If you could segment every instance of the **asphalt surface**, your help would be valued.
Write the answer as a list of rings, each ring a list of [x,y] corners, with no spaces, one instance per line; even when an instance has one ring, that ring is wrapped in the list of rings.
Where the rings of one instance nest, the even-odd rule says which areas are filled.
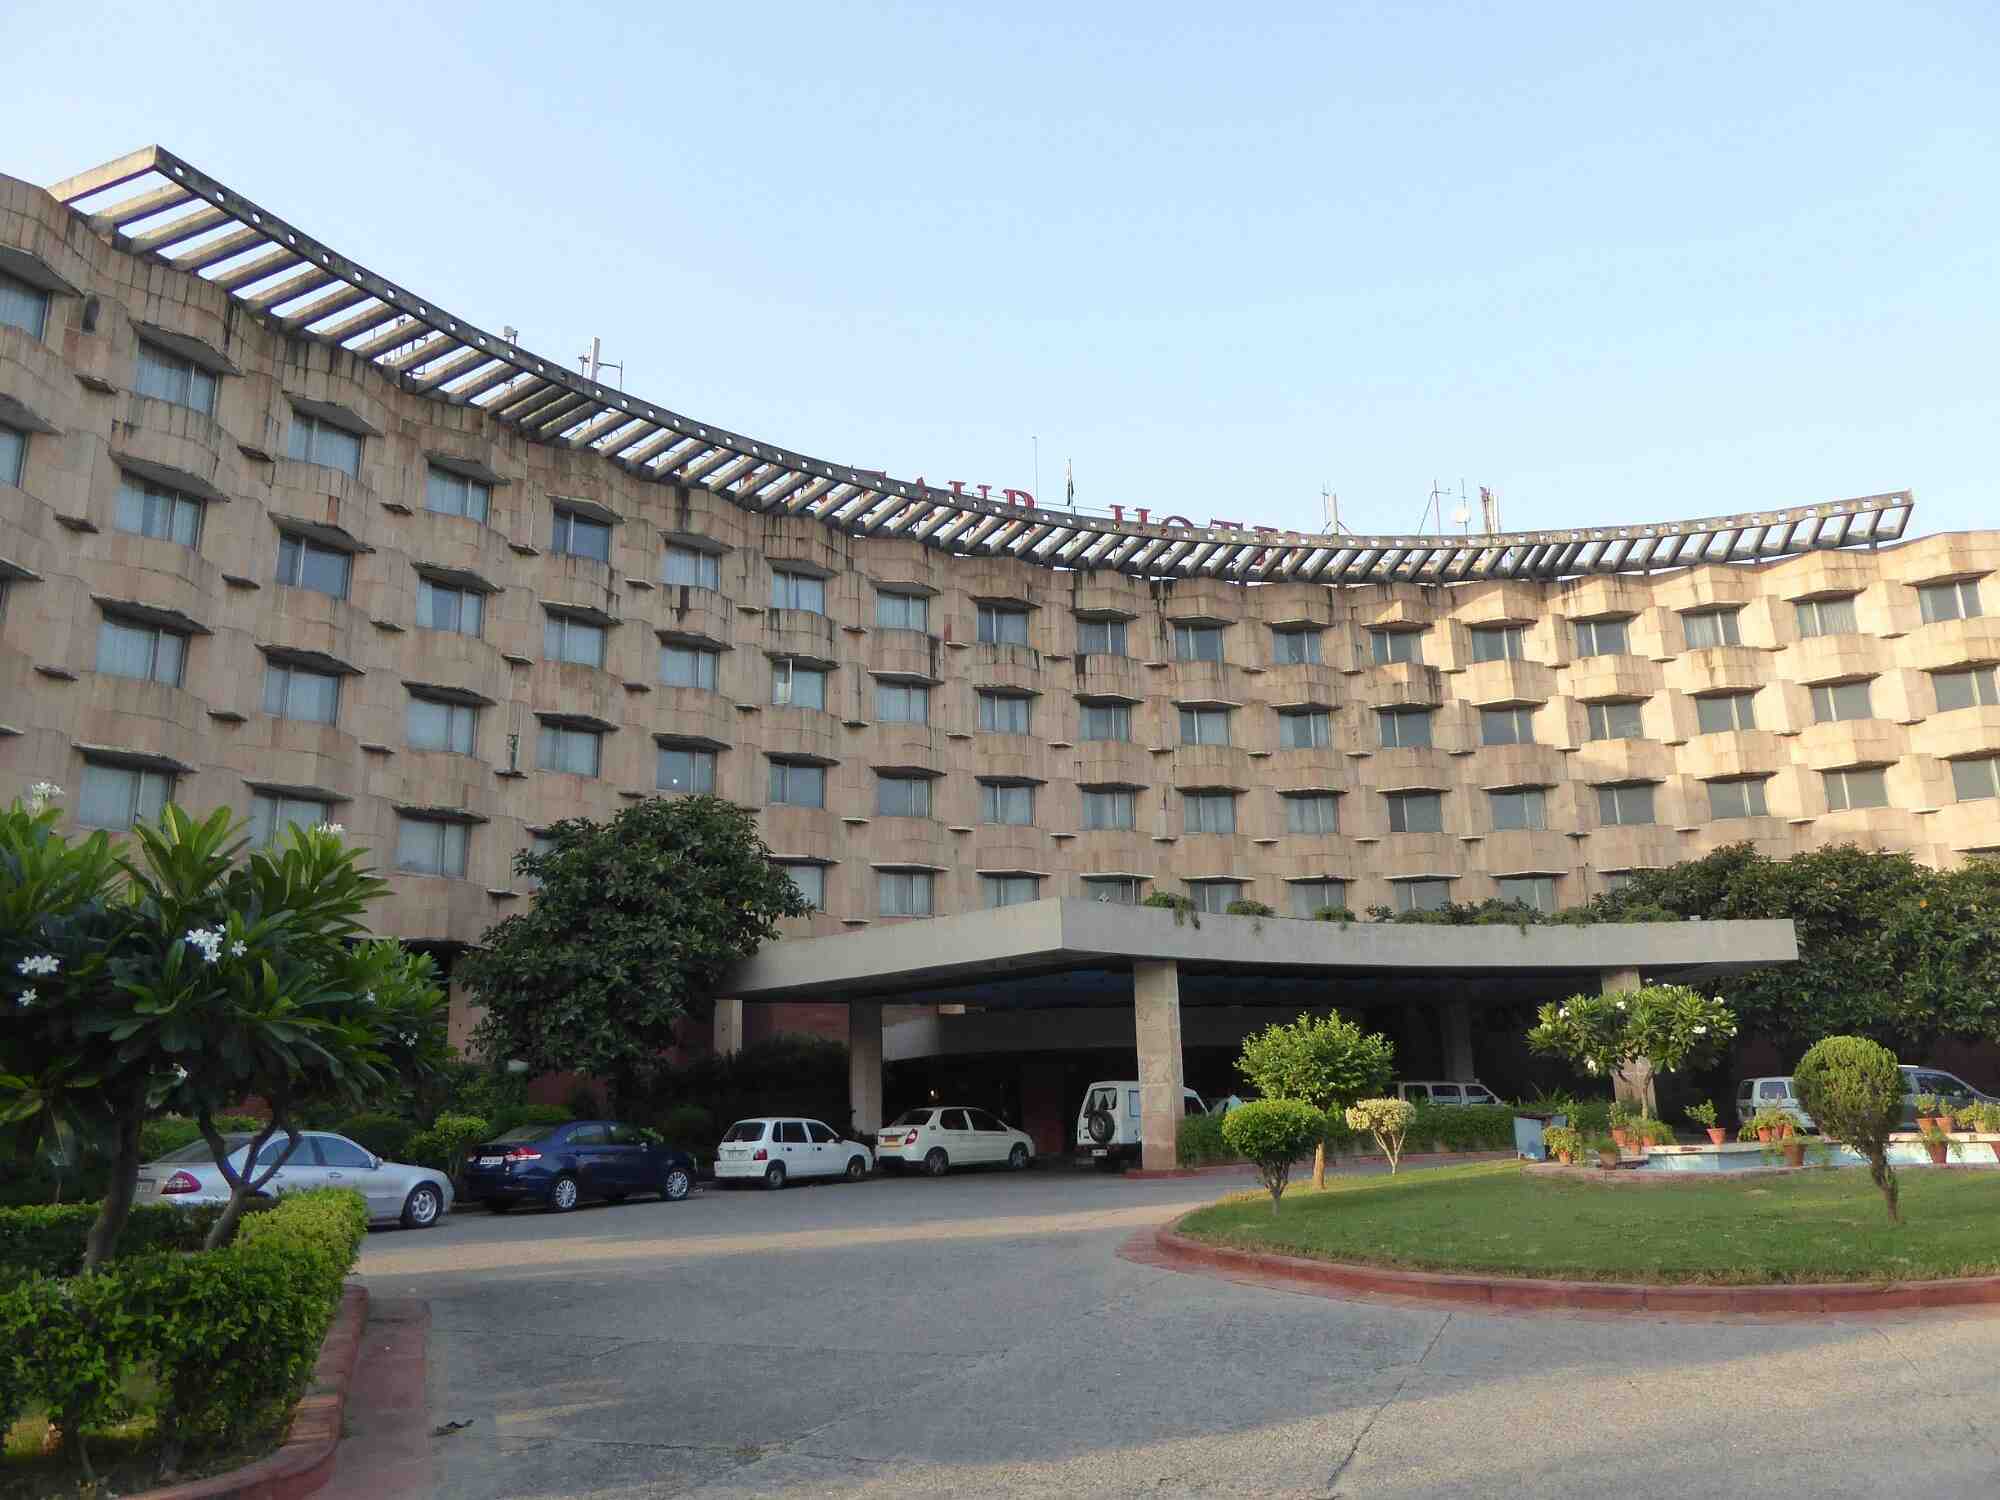
[[[2000,1494],[2000,1315],[1930,1313],[1846,1323],[1697,1323],[1625,1318],[1495,1316],[1333,1300],[1134,1264],[1116,1252],[1133,1233],[1242,1184],[1213,1177],[1141,1183],[1041,1168],[1032,1172],[706,1192],[684,1203],[585,1207],[569,1215],[459,1213],[437,1231],[372,1233],[361,1268],[376,1297],[429,1299],[429,1421],[473,1424],[434,1443],[436,1494],[454,1500],[524,1497],[947,1496],[1670,1497],[1922,1495],[1931,1500]]]

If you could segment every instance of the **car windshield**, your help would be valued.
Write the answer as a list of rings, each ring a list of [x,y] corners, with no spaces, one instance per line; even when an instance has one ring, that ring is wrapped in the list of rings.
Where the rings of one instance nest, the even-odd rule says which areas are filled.
[[[551,1127],[545,1126],[520,1126],[491,1138],[494,1143],[503,1143],[541,1139],[550,1133]]]
[[[176,1164],[185,1163],[208,1162],[214,1160],[210,1148],[206,1141],[199,1139],[157,1158],[159,1162]],[[228,1152],[233,1154],[248,1144],[254,1138],[251,1134],[233,1133],[222,1136]]]
[[[919,1126],[927,1123],[932,1113],[930,1108],[919,1108],[906,1111],[890,1123],[892,1127],[904,1127]]]
[[[732,1125],[722,1138],[723,1143],[759,1141],[763,1139],[766,1131],[766,1121],[739,1121]]]

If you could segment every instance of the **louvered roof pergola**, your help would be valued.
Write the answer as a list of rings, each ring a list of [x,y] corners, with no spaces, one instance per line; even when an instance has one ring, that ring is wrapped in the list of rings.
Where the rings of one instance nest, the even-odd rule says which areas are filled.
[[[347,258],[156,145],[52,185],[51,194],[124,249],[202,277],[282,332],[341,348],[375,365],[402,388],[440,402],[475,407],[535,443],[591,452],[641,478],[707,488],[750,512],[807,516],[851,534],[915,540],[958,555],[1014,558],[1051,567],[1109,569],[1150,578],[1214,577],[1234,582],[1441,583],[1504,578],[1541,580],[1719,562],[1749,562],[1902,537],[1914,503],[1908,491],[1774,510],[1655,524],[1457,536],[1315,534],[1224,526],[1177,527],[992,501],[821,460],[691,418],[605,385],[490,333]]]

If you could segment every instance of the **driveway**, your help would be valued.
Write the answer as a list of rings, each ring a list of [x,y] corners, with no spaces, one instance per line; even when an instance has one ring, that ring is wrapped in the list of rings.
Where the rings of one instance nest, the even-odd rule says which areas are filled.
[[[435,1441],[437,1493],[445,1497],[1038,1496],[1672,1497],[1757,1495],[1991,1497],[2000,1481],[1993,1417],[2000,1392],[2000,1317],[1927,1314],[1889,1321],[1807,1325],[1506,1317],[1334,1301],[1138,1265],[1116,1254],[1127,1237],[1249,1179],[1140,1181],[1040,1170],[703,1194],[685,1203],[588,1207],[567,1216],[458,1214],[436,1232],[371,1234],[361,1268],[375,1297],[430,1300],[430,1422],[473,1419],[471,1428]]]

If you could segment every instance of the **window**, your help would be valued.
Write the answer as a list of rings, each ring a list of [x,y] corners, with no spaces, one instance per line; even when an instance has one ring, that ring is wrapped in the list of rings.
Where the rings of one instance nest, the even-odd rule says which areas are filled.
[[[18,430],[10,427],[0,426],[0,483],[14,487],[20,487],[24,476],[26,443],[26,435]]]
[[[802,1121],[784,1121],[777,1126],[775,1139],[782,1144],[807,1144],[808,1138]]]
[[[657,751],[656,774],[656,790],[678,794],[714,794],[716,787],[717,754],[712,750],[688,747],[660,746]]]
[[[1130,788],[1086,789],[1081,790],[1082,827],[1086,830],[1130,830],[1136,828],[1136,793]]]
[[[879,722],[894,723],[927,724],[929,719],[930,688],[923,684],[878,680],[876,684],[876,717]]]
[[[1629,619],[1602,619],[1598,620],[1580,620],[1575,622],[1576,657],[1583,658],[1599,655],[1620,655],[1629,653]]]
[[[1835,811],[1888,806],[1885,770],[1878,768],[1833,770],[1823,772],[1822,777],[1829,810]]]
[[[374,1169],[375,1157],[355,1144],[342,1138],[325,1135],[318,1135],[310,1138],[320,1166],[328,1168],[349,1168]]]
[[[878,876],[878,910],[882,916],[931,916],[934,910],[934,874],[929,871],[879,871]]]
[[[1450,881],[1439,877],[1393,881],[1396,911],[1403,912],[1441,910],[1450,903]]]
[[[341,681],[337,674],[315,671],[279,662],[267,661],[264,683],[263,712],[278,718],[332,725],[337,720]]]
[[[159,682],[176,688],[181,685],[188,638],[181,634],[158,627],[106,616],[100,623],[95,670],[103,674]]]
[[[310,589],[344,600],[348,596],[352,559],[349,553],[292,533],[281,533],[277,575],[277,582],[282,586]]]
[[[1029,733],[1032,715],[1032,699],[1028,696],[985,691],[978,692],[978,720],[980,731],[1022,734]]]
[[[1755,692],[1745,692],[1701,696],[1695,699],[1699,732],[1703,734],[1756,729],[1754,710]]]
[[[1636,872],[1628,870],[1602,872],[1603,887],[1606,893],[1613,893],[1623,890],[1632,885],[1636,877]]]
[[[611,548],[611,526],[608,522],[583,515],[573,510],[558,506],[554,508],[550,552],[555,555],[571,557],[608,564]]]
[[[1527,830],[1543,830],[1547,829],[1545,789],[1540,787],[1488,792],[1494,830],[1502,831]]]
[[[137,822],[154,820],[174,794],[175,778],[172,773],[89,761],[84,766],[81,793],[77,807],[77,820],[84,826],[111,829],[130,829]]]
[[[469,755],[474,753],[480,706],[412,696],[409,702],[406,717],[406,738],[409,748],[444,751]]]
[[[0,272],[0,325],[12,326],[25,332],[38,341],[44,337],[50,300],[49,293]]]
[[[1028,875],[981,875],[982,904],[989,909],[1035,901],[1039,894],[1039,877]]]
[[[797,610],[823,615],[825,611],[825,580],[819,577],[796,572],[777,570],[772,575],[772,608]]]
[[[719,591],[719,557],[715,554],[684,546],[670,544],[665,548],[663,557],[662,582],[669,586],[682,586]]]
[[[1227,791],[1184,792],[1182,797],[1184,833],[1201,833],[1233,834],[1236,830],[1235,809],[1235,794]]]
[[[977,607],[977,640],[981,643],[1026,645],[1029,639],[1028,612],[1024,609],[980,603]]]
[[[878,816],[930,818],[933,814],[933,790],[931,777],[878,774],[876,812]]]
[[[1708,782],[1711,817],[1717,819],[1768,815],[1763,777]]]
[[[1643,737],[1642,703],[1629,701],[1591,702],[1586,705],[1587,738],[1591,740],[1604,740]]]
[[[814,1143],[821,1144],[838,1142],[840,1138],[829,1127],[818,1121],[808,1121],[806,1124],[809,1136]]]
[[[466,875],[469,828],[467,824],[407,816],[398,816],[397,868],[409,873],[462,878]]]
[[[537,764],[539,769],[594,777],[600,773],[603,731],[558,723],[542,722],[538,733]]]
[[[1223,628],[1217,625],[1195,624],[1177,624],[1173,627],[1175,658],[1182,661],[1222,662],[1223,658]]]
[[[213,372],[159,346],[142,340],[139,345],[133,390],[139,395],[186,407],[205,415],[213,416],[216,404],[217,378]]]
[[[1078,620],[1078,655],[1098,654],[1123,657],[1128,654],[1126,640],[1126,621],[1121,619],[1104,620]]]
[[[1600,822],[1605,825],[1638,826],[1654,825],[1656,821],[1654,802],[1655,788],[1651,783],[1604,784],[1597,788]]]
[[[289,435],[288,459],[335,469],[353,476],[358,476],[364,439],[358,434],[331,424],[322,418],[295,411]]]
[[[1533,722],[1533,708],[1526,706],[1482,709],[1482,743],[1489,746],[1534,743]]]
[[[116,530],[177,542],[191,547],[198,546],[204,509],[202,501],[166,487],[138,479],[126,472],[121,477],[114,522]],[[0,476],[4,475],[4,455],[0,455]],[[4,442],[4,431],[0,431],[0,442]]]
[[[1080,705],[1080,737],[1082,741],[1127,742],[1131,741],[1131,705],[1121,702],[1111,703],[1084,703]]]
[[[432,464],[427,469],[425,507],[430,512],[461,517],[483,523],[489,518],[491,489],[486,482]]]
[[[1739,645],[1738,609],[1730,608],[1686,613],[1682,616],[1687,648],[1692,649]]]
[[[1033,785],[981,782],[981,823],[1022,826],[1033,824],[1034,819],[1034,789]]]
[[[440,584],[420,575],[418,582],[417,619],[418,627],[478,637],[482,630],[484,595],[477,590]]]
[[[1230,741],[1230,713],[1228,709],[1183,707],[1179,709],[1180,742],[1185,745],[1228,745]]]
[[[1309,711],[1305,712],[1280,712],[1279,717],[1279,748],[1324,748],[1331,744],[1331,717],[1327,711]]]
[[[332,804],[322,800],[258,793],[252,797],[249,822],[249,839],[252,846],[261,849],[273,845],[288,828],[310,829],[331,821]]]
[[[1330,793],[1307,793],[1303,794],[1280,794],[1285,811],[1286,832],[1291,833],[1317,835],[1329,835],[1338,832],[1338,795]]]
[[[530,841],[527,852],[537,855],[547,855],[555,852],[556,843],[553,837],[545,833],[530,832]],[[534,875],[525,875],[521,878],[530,890],[539,891],[543,883],[541,877]]]
[[[813,911],[825,911],[825,867],[819,864],[774,862],[775,867],[788,877]]]
[[[1435,792],[1405,792],[1384,794],[1388,809],[1389,826],[1391,833],[1437,833],[1442,831],[1442,794]]]
[[[1872,718],[1870,681],[1863,680],[1834,684],[1822,684],[1810,688],[1816,722],[1830,722]]]
[[[1383,748],[1428,747],[1432,746],[1432,709],[1389,709],[1377,711],[1380,741]]]
[[[606,658],[607,631],[604,626],[561,613],[549,612],[545,616],[544,639],[544,658],[550,660],[602,669]]]
[[[1806,638],[1858,632],[1854,595],[1837,598],[1796,601],[1795,615],[1799,636]]]
[[[1982,616],[1982,612],[1977,579],[1918,586],[1921,617],[1924,624]]]
[[[1322,632],[1315,628],[1274,628],[1272,633],[1273,641],[1273,659],[1276,664],[1320,664],[1322,660]]]
[[[1469,631],[1473,662],[1525,659],[1527,627],[1519,625],[1475,627]]]
[[[2000,705],[2000,684],[1996,684],[1996,668],[1990,666],[1946,672],[1932,673],[1938,712],[1945,712],[1968,707]]]
[[[1293,881],[1289,885],[1289,911],[1293,917],[1314,918],[1321,909],[1346,909],[1346,882],[1338,880]]]
[[[928,597],[921,595],[878,592],[876,599],[876,624],[878,628],[908,630],[925,633],[928,629]]]
[[[1243,898],[1245,882],[1233,880],[1188,882],[1188,895],[1197,911],[1208,914],[1226,914],[1227,907]]]
[[[1372,661],[1376,664],[1409,663],[1420,664],[1422,660],[1421,640],[1422,632],[1413,630],[1375,630],[1370,632],[1372,640]]]
[[[661,682],[666,685],[712,691],[716,689],[719,653],[713,650],[679,643],[663,643],[660,652],[659,670]]]
[[[1141,897],[1141,880],[1130,877],[1097,877],[1085,876],[1082,882],[1085,897],[1100,903],[1112,904],[1137,905]]]
[[[1498,897],[1501,901],[1527,906],[1544,913],[1554,912],[1556,906],[1555,897],[1556,878],[1548,875],[1499,876],[1495,881]]]
[[[772,703],[776,706],[787,706],[824,711],[826,704],[826,686],[828,673],[823,669],[798,663],[788,659],[779,659],[772,662]]]
[[[826,771],[823,766],[791,763],[773,760],[769,768],[769,803],[776,805],[780,804],[812,808],[824,808]]]
[[[1965,801],[2000,796],[2000,757],[1989,756],[1977,758],[1956,760],[1950,762],[1956,800]]]

